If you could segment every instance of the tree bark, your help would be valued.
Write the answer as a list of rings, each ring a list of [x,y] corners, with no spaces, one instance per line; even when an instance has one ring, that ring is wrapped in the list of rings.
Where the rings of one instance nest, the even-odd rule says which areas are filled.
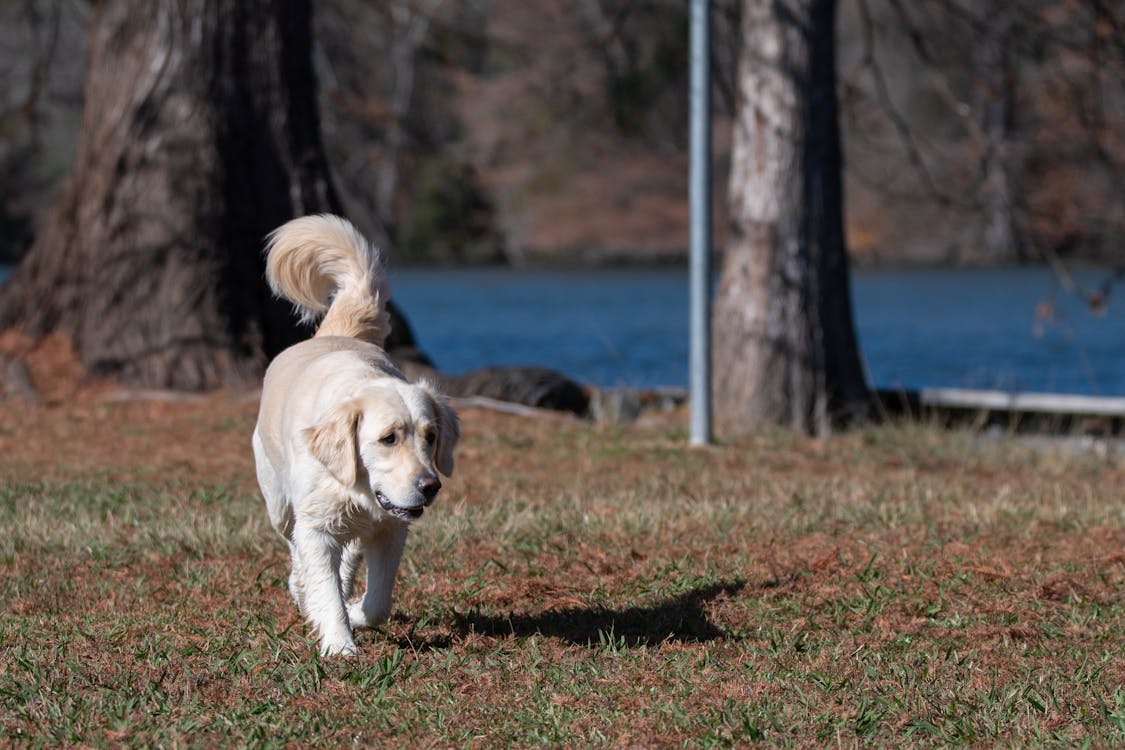
[[[16,325],[35,338],[57,330],[69,336],[90,374],[114,374],[127,383],[149,387],[204,389],[237,384],[259,376],[270,356],[303,336],[286,304],[272,298],[263,280],[262,242],[267,233],[295,215],[339,210],[320,139],[310,48],[310,7],[307,0],[107,0],[96,4],[92,17],[83,122],[72,175],[43,231],[0,297],[0,329]]]
[[[842,163],[836,93],[834,0],[744,0],[743,39],[739,73],[739,104],[735,122],[730,190],[732,238],[725,252],[713,314],[714,364],[713,385],[716,423],[721,432],[736,434],[757,431],[768,425],[782,425],[821,435],[867,414],[869,398],[854,332],[843,221]]]
[[[991,264],[1001,264],[1027,260],[1018,221],[1017,210],[1018,181],[1014,164],[1015,124],[1018,84],[1018,74],[1010,47],[1014,38],[1015,10],[1010,3],[993,1],[986,4],[990,20],[981,43],[982,105],[984,116],[983,131],[987,139],[982,168],[983,178],[983,230],[981,234],[981,249],[969,255]]]

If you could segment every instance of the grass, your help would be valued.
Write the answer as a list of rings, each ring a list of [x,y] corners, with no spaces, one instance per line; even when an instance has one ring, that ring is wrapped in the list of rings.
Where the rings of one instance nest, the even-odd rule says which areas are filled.
[[[287,559],[259,504],[248,447],[253,407],[223,402],[166,407],[158,416],[137,407],[97,407],[79,422],[116,446],[92,461],[68,443],[66,407],[0,418],[5,482],[0,491],[0,725],[9,744],[119,746],[307,745],[314,743],[440,747],[550,747],[913,746],[1125,746],[1125,468],[1120,457],[1029,448],[919,425],[885,426],[820,442],[782,433],[706,450],[687,450],[676,424],[609,430],[563,420],[525,420],[468,410],[456,477],[413,533],[400,574],[392,622],[359,635],[358,659],[321,659],[285,590]]]

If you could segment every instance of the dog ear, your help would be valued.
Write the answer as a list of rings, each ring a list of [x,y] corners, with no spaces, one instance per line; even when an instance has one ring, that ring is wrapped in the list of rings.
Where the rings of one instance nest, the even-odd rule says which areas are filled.
[[[356,435],[358,423],[362,410],[357,402],[349,402],[332,409],[320,423],[303,431],[308,442],[310,451],[329,471],[335,478],[347,487],[353,487],[358,480],[358,459],[356,445]]]
[[[438,400],[440,419],[440,429],[436,449],[436,466],[441,473],[448,477],[452,476],[454,469],[454,449],[461,436],[459,417],[454,409],[443,399]]]
[[[438,391],[431,383],[424,381],[419,384],[434,400],[438,417],[438,435],[435,448],[435,465],[439,472],[448,477],[452,476],[454,469],[454,449],[461,436],[459,417],[454,409],[449,405],[446,397]]]

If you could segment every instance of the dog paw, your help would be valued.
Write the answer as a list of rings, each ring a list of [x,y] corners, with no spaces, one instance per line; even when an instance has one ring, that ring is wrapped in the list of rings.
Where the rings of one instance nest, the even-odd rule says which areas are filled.
[[[350,641],[344,642],[332,642],[324,641],[320,647],[320,654],[323,656],[344,656],[349,657],[356,656],[358,652],[354,642]]]
[[[348,614],[349,624],[353,629],[369,627],[366,616],[363,612],[360,602],[356,602],[349,605],[347,610]]]
[[[352,628],[373,628],[386,621],[389,617],[389,611],[385,612],[380,611],[371,613],[365,612],[362,605],[362,601],[356,601],[348,606],[348,613],[349,623]]]

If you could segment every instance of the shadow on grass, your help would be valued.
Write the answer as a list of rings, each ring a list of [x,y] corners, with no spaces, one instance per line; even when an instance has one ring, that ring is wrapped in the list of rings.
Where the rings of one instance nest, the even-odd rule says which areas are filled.
[[[735,581],[715,584],[695,589],[648,606],[619,609],[570,608],[533,614],[513,614],[505,616],[484,615],[476,612],[456,613],[455,629],[463,635],[473,632],[495,637],[540,635],[557,638],[578,645],[625,647],[655,646],[666,641],[697,643],[733,637],[711,623],[702,609],[705,604],[722,595],[733,595],[744,589],[745,581]]]

